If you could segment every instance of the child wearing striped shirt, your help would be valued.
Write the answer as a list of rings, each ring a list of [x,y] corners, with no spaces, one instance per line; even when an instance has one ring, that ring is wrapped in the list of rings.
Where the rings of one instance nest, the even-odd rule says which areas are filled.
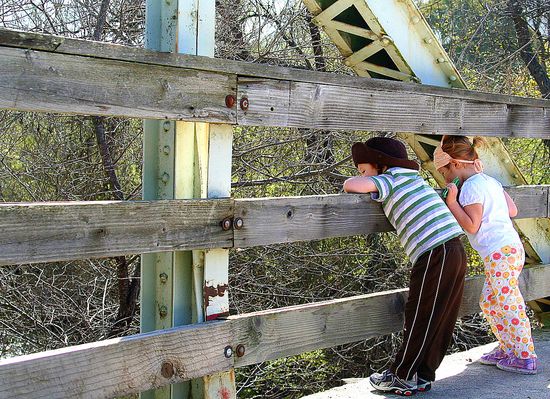
[[[462,298],[466,268],[466,254],[459,237],[464,233],[440,197],[419,175],[419,165],[408,158],[404,144],[392,138],[376,137],[364,142],[354,143],[352,147],[353,161],[361,176],[349,178],[344,183],[344,191],[350,193],[372,193],[372,198],[381,203],[385,214],[396,230],[400,241],[411,260],[412,266],[408,299],[405,305],[404,339],[396,357],[388,370],[370,376],[371,385],[378,390],[409,396],[418,391],[428,391],[431,387],[431,383],[450,343]]]

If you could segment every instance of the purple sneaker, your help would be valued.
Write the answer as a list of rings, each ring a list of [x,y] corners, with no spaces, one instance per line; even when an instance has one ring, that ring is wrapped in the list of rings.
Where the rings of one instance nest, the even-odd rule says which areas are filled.
[[[486,365],[497,365],[498,362],[502,360],[507,358],[508,356],[507,352],[502,350],[500,347],[496,348],[490,352],[483,355],[480,359],[480,363]]]
[[[499,361],[496,366],[501,370],[513,372],[523,374],[537,374],[537,359],[533,358],[521,359],[513,355],[511,355]]]

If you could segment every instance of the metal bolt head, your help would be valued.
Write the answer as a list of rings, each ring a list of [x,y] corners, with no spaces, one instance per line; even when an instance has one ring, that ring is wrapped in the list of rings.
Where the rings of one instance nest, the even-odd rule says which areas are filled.
[[[236,348],[236,353],[237,357],[241,357],[244,356],[245,352],[245,346],[241,344],[238,344]]]
[[[174,368],[172,363],[168,362],[163,362],[161,366],[161,375],[165,378],[169,379],[170,378],[174,375]]]
[[[161,318],[165,318],[167,316],[168,312],[167,306],[163,305],[159,307],[159,314]]]
[[[163,152],[166,156],[167,155],[170,153],[170,146],[166,145],[163,148]]]
[[[226,346],[224,350],[224,356],[227,358],[231,358],[233,355],[233,350],[231,346]]]
[[[437,63],[441,63],[445,62],[445,59],[442,57],[438,58],[436,60]]]
[[[167,274],[163,272],[164,273],[160,273],[159,278],[161,283],[164,284],[167,282],[168,276]]]
[[[242,97],[240,101],[240,108],[245,111],[249,108],[249,101],[247,97]]]
[[[220,223],[222,230],[226,231],[230,230],[232,225],[232,221],[231,218],[227,217],[228,218],[224,218]]]
[[[227,95],[225,98],[225,104],[227,108],[232,108],[235,106],[236,102],[236,97],[233,95]]]
[[[164,172],[161,178],[161,180],[165,183],[167,183],[168,182],[170,177],[168,173]]]
[[[171,122],[169,121],[164,121],[163,126],[164,131],[167,132],[169,131],[171,126]]]
[[[234,219],[233,224],[234,228],[238,230],[242,229],[243,225],[244,227],[244,222],[242,218],[239,217]]]
[[[381,39],[381,43],[385,46],[389,45],[392,41],[391,37],[387,36],[388,35],[383,35]]]

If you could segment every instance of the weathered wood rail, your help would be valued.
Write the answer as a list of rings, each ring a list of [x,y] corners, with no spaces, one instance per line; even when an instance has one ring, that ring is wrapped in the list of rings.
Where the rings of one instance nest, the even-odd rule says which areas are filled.
[[[249,199],[221,199],[142,201],[129,202],[115,201],[51,203],[30,203],[0,204],[0,265],[57,261],[133,254],[196,249],[247,247],[389,231],[394,230],[386,218],[379,203],[371,200],[370,195],[335,195]],[[548,218],[550,214],[549,206],[550,186],[519,186],[506,188],[518,204],[519,212],[517,218]],[[243,228],[223,231],[221,221],[227,219],[242,218]]]
[[[0,29],[0,108],[33,111],[122,116],[138,118],[167,119],[224,123],[247,126],[269,126],[356,130],[389,130],[428,134],[459,134],[518,137],[550,138],[550,101],[545,100],[405,83],[362,78],[177,54],[163,54],[136,48]],[[227,96],[234,96],[236,104],[228,107],[225,100]],[[242,98],[248,98],[248,107],[238,106]]]
[[[370,79],[177,54],[154,52],[136,48],[0,29],[0,109],[210,122],[249,126],[266,126],[356,130],[390,130],[429,134],[476,134],[488,136],[550,138],[550,101],[545,100]],[[396,290],[229,317],[225,320],[169,329],[8,359],[0,362],[0,398],[100,398],[121,396],[272,359],[365,339],[401,329],[407,290]],[[243,247],[390,231],[391,227],[378,204],[367,195],[332,195],[324,196],[253,199],[179,200],[161,201],[0,204],[0,265],[42,262],[180,250]],[[520,208],[519,218],[550,218],[550,186],[525,186],[506,188]],[[521,277],[521,289],[527,301],[550,295],[550,264],[526,268]],[[483,277],[467,279],[461,315],[478,311],[477,303]],[[220,222],[242,218],[243,228],[222,229]],[[243,356],[224,356],[226,346],[245,348]],[[245,97],[249,106],[239,105]]]
[[[107,340],[0,361],[0,398],[66,398],[70,397],[97,398],[117,397],[230,369],[314,350],[366,339],[401,330],[403,321],[403,308],[407,295],[407,290],[390,291],[234,316],[226,320],[169,329],[124,338]],[[526,300],[542,297],[550,293],[550,264],[525,269],[520,278],[521,289]],[[465,315],[479,310],[478,299],[483,283],[482,276],[467,279],[461,313]],[[243,344],[245,351],[242,357],[224,357],[225,346],[235,348]]]

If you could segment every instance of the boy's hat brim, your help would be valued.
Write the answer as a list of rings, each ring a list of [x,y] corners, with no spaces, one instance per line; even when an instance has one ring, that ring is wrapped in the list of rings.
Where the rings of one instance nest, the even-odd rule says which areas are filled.
[[[357,142],[352,145],[352,156],[355,166],[361,163],[369,163],[381,165],[389,167],[401,167],[409,169],[417,170],[421,169],[418,163],[407,158],[405,146],[400,142],[396,140],[388,138],[377,137],[370,139],[366,142]],[[399,157],[391,155],[381,150],[382,149],[373,148],[373,146],[379,147],[388,146],[388,145],[393,146],[394,153],[399,153]],[[400,148],[395,148],[396,146]]]

